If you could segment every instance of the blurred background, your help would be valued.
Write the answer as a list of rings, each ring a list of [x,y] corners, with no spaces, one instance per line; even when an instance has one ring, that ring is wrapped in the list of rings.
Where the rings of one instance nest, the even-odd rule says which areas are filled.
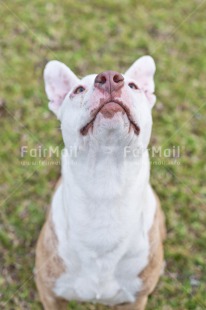
[[[60,165],[23,165],[20,150],[23,145],[32,148],[62,145],[62,140],[58,122],[53,114],[48,110],[42,75],[45,64],[53,58],[65,63],[79,76],[104,71],[109,69],[124,72],[139,56],[150,54],[156,60],[157,72],[155,77],[157,102],[153,110],[154,127],[150,146],[160,146],[164,148],[180,147],[180,156],[177,163],[174,158],[168,159],[156,157],[151,163],[151,182],[159,196],[166,216],[168,234],[165,247],[166,270],[154,294],[150,297],[147,310],[165,310],[206,309],[206,186],[205,182],[206,168],[205,160],[206,148],[206,36],[206,1],[132,0],[108,0],[102,1],[86,0],[82,1],[64,0],[60,1],[22,0],[9,1],[1,0],[0,5],[0,136],[1,171],[0,180],[0,309],[41,309],[33,278],[35,244],[45,217],[46,209],[50,202],[55,183],[60,173]],[[96,309],[94,305],[82,306],[72,302],[69,309]]]

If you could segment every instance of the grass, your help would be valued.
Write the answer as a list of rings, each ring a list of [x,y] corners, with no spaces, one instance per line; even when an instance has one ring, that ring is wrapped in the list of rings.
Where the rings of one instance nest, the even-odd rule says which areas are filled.
[[[205,158],[206,150],[206,42],[205,38],[206,26],[205,12],[206,8],[206,1],[132,0],[79,1],[69,0],[56,1],[26,0],[7,1],[1,0],[0,5],[1,28],[0,33],[0,81],[1,166],[0,191],[1,196],[0,223],[0,309],[41,309],[33,278],[34,256],[35,244],[44,220],[46,207],[50,201],[54,185],[60,172],[59,165],[43,166],[25,166],[21,165],[20,147],[26,145],[33,148],[41,145],[54,147],[62,143],[58,122],[48,110],[41,71],[48,60],[57,59],[66,63],[80,76],[109,69],[123,72],[137,57],[150,53],[155,59],[157,64],[156,85],[157,102],[153,112],[154,123],[151,146],[162,145],[164,149],[179,145],[181,149],[180,165],[170,164],[168,160],[162,164],[156,163],[163,159],[156,156],[151,170],[151,181],[159,196],[166,215],[168,234],[165,246],[166,270],[156,290],[149,300],[148,310],[165,310],[206,309],[205,293],[206,289],[206,232],[205,228],[206,218]],[[70,309],[81,310],[87,308],[71,302]],[[93,310],[94,306],[88,305],[88,309]]]

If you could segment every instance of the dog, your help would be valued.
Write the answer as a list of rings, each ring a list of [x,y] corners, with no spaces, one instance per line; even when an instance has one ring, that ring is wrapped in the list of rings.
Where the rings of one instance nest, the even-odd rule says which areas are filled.
[[[158,199],[149,182],[150,168],[148,149],[152,126],[152,117],[151,112],[156,100],[154,92],[154,76],[156,68],[153,58],[149,56],[142,56],[123,74],[113,71],[106,71],[99,74],[92,74],[80,79],[63,63],[53,60],[46,65],[44,72],[45,89],[49,100],[49,107],[60,121],[65,150],[62,155],[62,176],[58,183],[47,218],[39,237],[36,250],[36,282],[41,301],[45,310],[62,310],[67,308],[68,301],[89,302],[106,305],[112,309],[133,310],[143,310],[146,306],[148,297],[154,289],[162,272],[163,262],[163,241],[165,237],[164,216]]]

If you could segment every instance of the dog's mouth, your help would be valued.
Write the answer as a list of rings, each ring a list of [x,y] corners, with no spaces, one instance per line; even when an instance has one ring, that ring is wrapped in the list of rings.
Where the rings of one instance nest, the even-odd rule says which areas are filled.
[[[129,131],[133,128],[135,134],[139,136],[140,130],[139,126],[135,123],[131,115],[129,108],[122,103],[121,101],[117,100],[109,100],[111,101],[104,102],[99,108],[94,110],[92,113],[92,119],[83,127],[82,127],[80,131],[83,136],[87,135],[90,129],[94,128],[93,127],[94,122],[97,116],[100,112],[107,118],[112,118],[116,112],[120,112],[121,111],[126,114],[128,119],[130,123]]]

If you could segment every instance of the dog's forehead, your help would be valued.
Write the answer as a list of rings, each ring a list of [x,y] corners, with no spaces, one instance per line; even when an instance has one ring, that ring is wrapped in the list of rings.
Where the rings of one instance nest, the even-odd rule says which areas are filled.
[[[93,84],[96,76],[98,75],[96,74],[92,74],[88,75],[82,78],[81,81],[82,83],[89,84]]]

